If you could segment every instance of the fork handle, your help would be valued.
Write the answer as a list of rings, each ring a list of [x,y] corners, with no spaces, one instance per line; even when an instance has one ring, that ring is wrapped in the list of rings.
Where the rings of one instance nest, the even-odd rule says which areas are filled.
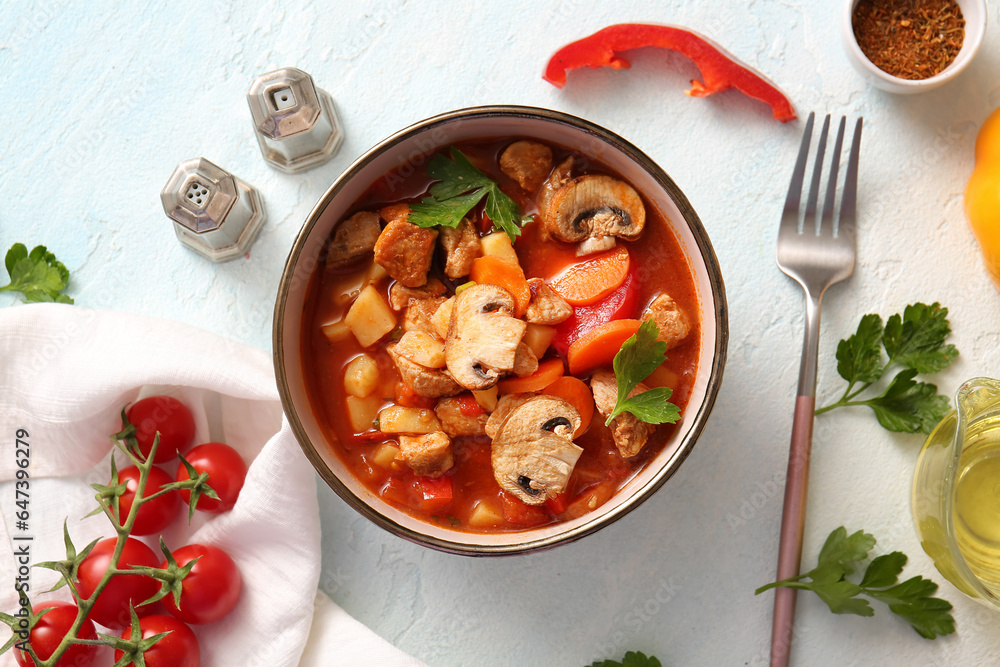
[[[792,429],[785,488],[778,557],[777,581],[799,575],[802,549],[815,404],[816,371],[818,352],[819,324],[822,293],[815,297],[806,290],[806,328]],[[797,590],[779,586],[775,591],[775,597],[771,649],[771,667],[787,667],[790,657]]]

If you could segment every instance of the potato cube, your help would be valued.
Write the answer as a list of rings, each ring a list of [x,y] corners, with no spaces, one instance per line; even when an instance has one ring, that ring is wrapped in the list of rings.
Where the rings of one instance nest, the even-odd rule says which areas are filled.
[[[496,256],[507,261],[517,264],[519,261],[514,248],[509,238],[505,232],[499,231],[494,232],[481,238],[482,252],[484,256]]]
[[[380,409],[383,403],[382,399],[375,395],[371,395],[361,398],[349,394],[345,399],[349,422],[354,433],[361,433],[374,428],[374,420],[378,417]]]
[[[331,342],[342,342],[348,338],[351,334],[351,330],[344,321],[339,321],[320,326],[325,337]]]
[[[385,442],[378,445],[372,457],[373,463],[385,469],[395,469],[393,464],[399,456],[400,450],[398,446],[392,442]]]
[[[504,519],[498,508],[486,500],[480,500],[474,507],[470,515],[468,522],[469,526],[473,528],[486,528],[495,527],[504,524]]]
[[[494,386],[484,390],[473,390],[472,393],[479,405],[488,412],[493,412],[496,408],[498,401],[498,388],[496,384]]]
[[[381,410],[378,416],[379,422],[379,429],[384,433],[425,434],[443,430],[441,425],[433,410],[392,405]]]
[[[367,285],[360,293],[350,308],[344,320],[347,324],[358,341],[364,347],[369,347],[395,328],[396,324],[396,317],[385,300],[373,286]]]
[[[349,394],[361,398],[373,393],[380,383],[380,375],[378,365],[375,359],[367,354],[361,354],[350,361],[345,368],[344,375],[344,387]]]
[[[446,364],[444,343],[425,331],[407,331],[400,339],[395,348],[396,353],[425,368],[443,368]]]
[[[442,340],[445,340],[447,337],[452,311],[454,305],[455,297],[450,297],[439,306],[431,318],[431,323],[435,331]]]
[[[556,331],[555,327],[531,323],[528,323],[525,334],[522,340],[531,350],[538,359],[542,359],[555,337]]]

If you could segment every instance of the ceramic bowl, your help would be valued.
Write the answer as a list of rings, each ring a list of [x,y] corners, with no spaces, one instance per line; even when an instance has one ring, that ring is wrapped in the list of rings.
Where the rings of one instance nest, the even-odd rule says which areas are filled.
[[[401,537],[443,551],[471,555],[506,555],[545,549],[583,537],[614,521],[639,505],[673,475],[691,451],[707,421],[721,383],[728,338],[727,306],[720,268],[705,229],[683,193],[660,167],[633,145],[605,129],[577,117],[542,109],[512,106],[466,108],[430,118],[401,131],[375,146],[350,166],[324,194],[306,220],[290,252],[279,286],[273,329],[274,360],[279,391],[288,421],[304,452],[325,482],[345,501],[372,522]],[[392,169],[405,164],[419,165],[439,147],[471,139],[510,136],[558,143],[607,166],[635,186],[671,226],[689,260],[699,295],[701,328],[700,357],[692,395],[675,432],[660,453],[605,504],[577,519],[517,532],[472,533],[423,522],[395,508],[367,489],[345,466],[332,447],[333,434],[324,431],[312,409],[304,376],[301,348],[304,304],[309,283],[332,231],[351,206],[374,181]]]
[[[844,5],[841,29],[843,44],[850,63],[869,83],[885,91],[898,94],[914,94],[934,89],[958,76],[973,60],[983,42],[987,20],[987,8],[985,0],[956,0],[965,20],[965,33],[962,47],[954,60],[943,70],[935,76],[919,80],[911,80],[895,77],[882,70],[872,63],[859,47],[853,31],[852,18],[855,8],[860,0],[847,0]]]

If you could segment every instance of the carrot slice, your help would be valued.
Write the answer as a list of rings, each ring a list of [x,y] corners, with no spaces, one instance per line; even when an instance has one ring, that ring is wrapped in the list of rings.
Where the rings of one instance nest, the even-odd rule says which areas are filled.
[[[595,406],[591,390],[583,381],[575,377],[563,375],[545,388],[542,393],[564,399],[576,408],[581,417],[581,425],[573,435],[574,439],[582,435],[588,428],[594,414]]]
[[[498,384],[499,395],[505,394],[527,392],[539,392],[564,375],[564,366],[562,360],[557,357],[540,362],[536,372],[526,377],[514,377],[502,380]]]
[[[641,321],[633,319],[622,319],[612,321],[595,327],[579,338],[568,348],[567,359],[571,375],[579,376],[599,367],[610,365],[614,357],[626,340],[638,331]]]
[[[571,305],[589,305],[607,296],[620,286],[626,278],[630,264],[630,257],[627,249],[619,245],[613,249],[576,264],[572,265],[551,281],[550,286]]]
[[[475,283],[496,285],[510,292],[515,301],[515,316],[520,317],[525,313],[530,303],[531,297],[530,288],[524,273],[520,266],[504,260],[497,256],[482,256],[474,260],[470,278]]]

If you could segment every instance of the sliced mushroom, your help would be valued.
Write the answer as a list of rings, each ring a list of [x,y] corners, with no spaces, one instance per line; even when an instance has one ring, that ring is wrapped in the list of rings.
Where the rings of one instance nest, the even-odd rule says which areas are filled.
[[[559,324],[569,318],[573,313],[573,307],[540,278],[532,278],[527,281],[533,297],[525,314],[525,319],[528,323],[547,325]]]
[[[657,296],[644,311],[642,319],[653,321],[658,328],[657,340],[666,342],[668,350],[676,346],[687,337],[691,329],[691,322],[687,315],[669,295],[664,293]]]
[[[610,424],[613,439],[622,457],[628,458],[637,455],[655,430],[655,426],[640,420],[630,413],[624,412],[616,416]],[[595,371],[591,379],[591,387],[598,412],[606,418],[614,409],[618,392],[616,379],[613,372],[606,369]],[[648,390],[646,386],[640,383],[628,396],[631,397]]]
[[[572,471],[583,450],[572,442],[573,434],[581,423],[580,415],[572,405],[561,398],[541,395],[535,396],[515,407],[504,421],[492,443],[492,462],[494,475],[501,488],[529,505],[539,505],[565,491]]]
[[[526,323],[512,316],[514,300],[510,293],[499,287],[487,284],[476,284],[467,288],[457,295],[453,306],[445,349],[448,370],[458,383],[468,389],[475,390],[485,389],[495,384],[502,374],[514,370],[517,349],[526,329]]]
[[[533,393],[515,393],[511,394],[506,394],[500,397],[494,409],[491,413],[485,426],[485,432],[491,439],[496,437],[503,424],[513,411],[513,410],[537,395]]]
[[[515,142],[506,148],[500,156],[499,162],[502,172],[519,183],[522,189],[531,192],[535,191],[546,179],[552,167],[553,154],[550,148],[544,144],[523,140]]]
[[[548,235],[562,241],[576,243],[591,237],[602,237],[613,236],[628,240],[635,240],[641,235],[645,222],[645,208],[636,190],[626,183],[610,176],[590,174],[574,178],[554,192],[545,209],[540,210],[542,221]]]
[[[454,228],[443,226],[439,227],[439,241],[446,254],[445,275],[454,280],[470,274],[474,260],[482,254],[482,246],[479,234],[475,226],[469,219],[465,218]]]
[[[423,366],[399,354],[396,349],[396,344],[390,344],[386,350],[396,365],[404,382],[418,395],[428,397],[452,396],[462,392],[462,388],[446,369],[434,369]]]
[[[576,256],[580,257],[605,251],[614,248],[616,244],[616,238],[613,236],[597,236],[586,238],[578,244],[576,251]]]
[[[341,222],[337,227],[334,237],[327,248],[326,268],[331,269],[344,267],[373,252],[381,231],[379,216],[376,212],[362,211]]]

